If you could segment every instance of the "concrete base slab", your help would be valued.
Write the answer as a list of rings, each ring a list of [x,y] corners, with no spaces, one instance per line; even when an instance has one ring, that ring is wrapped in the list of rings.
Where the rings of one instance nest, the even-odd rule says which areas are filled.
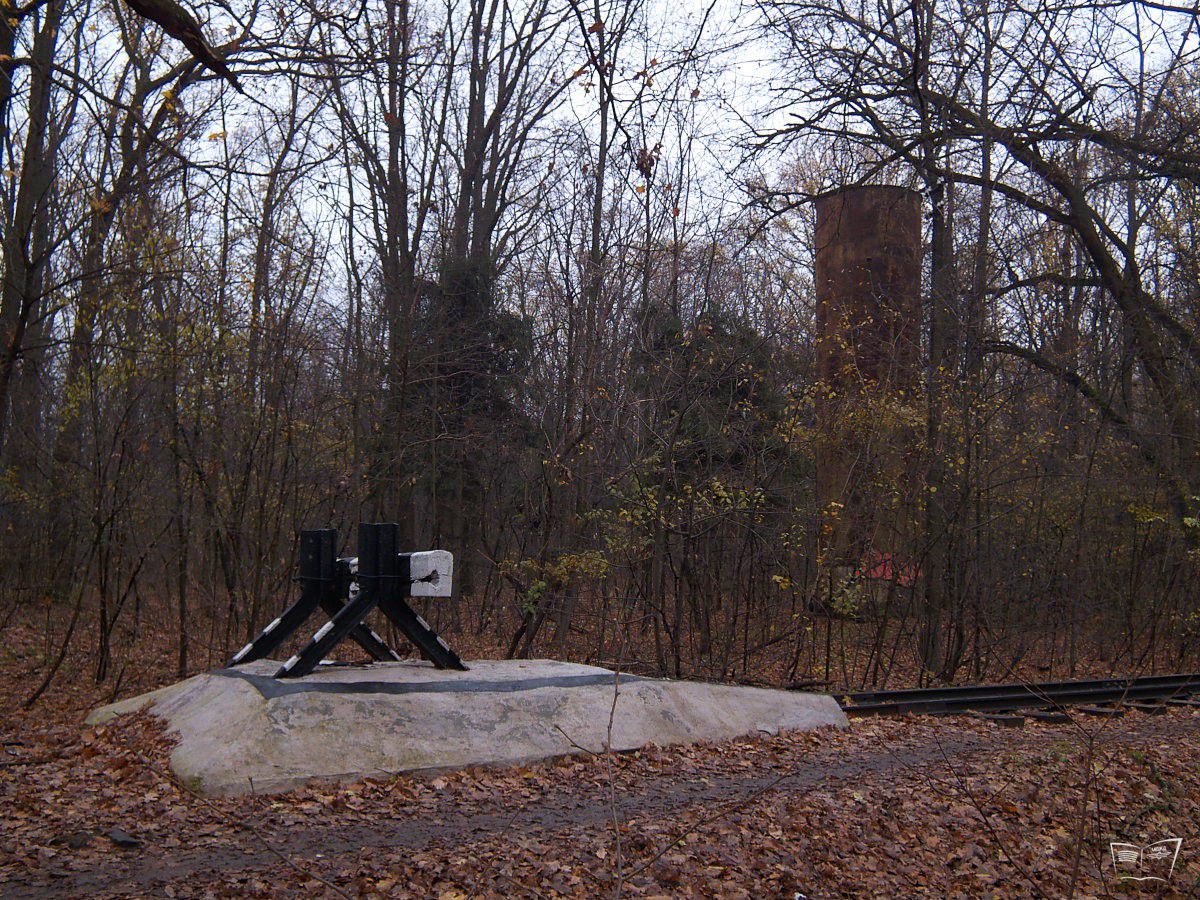
[[[611,749],[723,740],[746,735],[847,725],[846,717],[832,697],[777,690],[621,676],[603,668],[545,660],[472,661],[467,672],[440,671],[420,660],[350,667],[324,666],[308,677],[280,682],[270,677],[280,664],[264,660],[193,677],[168,687],[95,710],[86,720],[92,725],[146,707],[166,720],[180,740],[170,759],[173,770],[190,788],[207,795],[280,792],[314,780],[347,780],[405,772],[445,770],[477,765],[512,764],[606,748],[611,713]]]

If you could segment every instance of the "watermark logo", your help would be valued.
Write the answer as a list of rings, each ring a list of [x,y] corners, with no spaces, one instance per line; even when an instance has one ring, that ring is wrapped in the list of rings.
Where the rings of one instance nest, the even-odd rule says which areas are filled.
[[[1116,842],[1110,843],[1110,851],[1118,880],[1147,881],[1167,882],[1171,878],[1182,844],[1182,838],[1168,838],[1142,846],[1130,843]]]

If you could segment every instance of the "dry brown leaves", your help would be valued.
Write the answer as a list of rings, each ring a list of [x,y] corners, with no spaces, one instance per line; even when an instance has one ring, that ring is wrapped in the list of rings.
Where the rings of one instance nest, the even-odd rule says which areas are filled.
[[[1155,718],[1134,712],[1119,720],[1081,719],[1077,724],[1008,729],[969,718],[860,720],[848,732],[819,732],[620,755],[577,757],[530,766],[367,781],[341,786],[318,785],[281,795],[208,801],[194,797],[168,774],[170,740],[151,716],[134,716],[95,729],[80,726],[81,712],[106,698],[77,672],[29,714],[9,709],[0,720],[0,892],[7,896],[163,896],[542,897],[660,897],[1067,896],[1124,896],[1138,892],[1114,881],[1106,843],[1178,836],[1185,841],[1169,897],[1192,891],[1200,874],[1200,715],[1186,707]],[[19,698],[30,660],[16,656],[0,667],[7,696]]]

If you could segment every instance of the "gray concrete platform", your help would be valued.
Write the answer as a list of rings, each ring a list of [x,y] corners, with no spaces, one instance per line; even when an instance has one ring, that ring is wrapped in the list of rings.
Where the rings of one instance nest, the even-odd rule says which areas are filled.
[[[621,676],[603,668],[545,660],[472,661],[467,672],[440,671],[420,660],[351,667],[324,666],[305,678],[279,681],[270,677],[280,664],[263,660],[194,677],[171,686],[97,709],[86,720],[92,725],[144,707],[164,718],[180,740],[171,757],[172,770],[191,788],[208,795],[280,792],[314,780],[346,781],[371,776],[519,763],[605,748],[610,736],[613,750],[728,739],[746,735],[847,725],[846,717],[831,696],[768,689]]]

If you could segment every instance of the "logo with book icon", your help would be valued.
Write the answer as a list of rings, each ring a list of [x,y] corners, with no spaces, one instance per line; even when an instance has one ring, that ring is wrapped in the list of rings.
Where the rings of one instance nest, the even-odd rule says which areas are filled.
[[[1130,843],[1114,842],[1110,844],[1110,851],[1118,880],[1147,881],[1167,882],[1171,878],[1182,843],[1182,838],[1168,838],[1142,846]]]

